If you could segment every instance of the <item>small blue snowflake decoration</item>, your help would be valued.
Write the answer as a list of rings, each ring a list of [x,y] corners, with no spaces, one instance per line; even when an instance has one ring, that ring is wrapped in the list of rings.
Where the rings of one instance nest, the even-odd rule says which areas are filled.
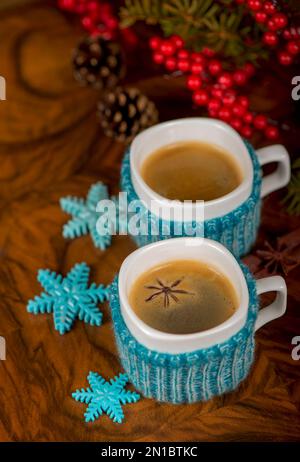
[[[111,239],[112,229],[108,229],[107,233],[102,235],[98,232],[96,227],[100,214],[96,209],[99,201],[109,199],[107,188],[101,181],[91,186],[86,199],[68,196],[60,199],[61,208],[67,213],[74,217],[63,227],[63,237],[72,239],[90,233],[92,239],[95,247],[105,250],[111,243]]]
[[[29,301],[27,307],[28,312],[35,314],[46,313],[53,313],[55,329],[61,334],[71,330],[74,321],[76,317],[83,321],[92,325],[100,326],[102,321],[102,314],[97,307],[97,303],[107,300],[109,295],[109,289],[103,285],[97,286],[94,282],[89,288],[88,285],[90,268],[84,263],[80,263],[75,265],[65,278],[60,275],[47,269],[38,271],[38,280],[45,290],[42,294]]]
[[[125,417],[121,406],[128,403],[135,403],[140,399],[140,395],[138,393],[123,389],[128,381],[128,378],[126,374],[120,374],[113,379],[107,382],[98,374],[94,372],[89,372],[88,379],[91,388],[76,390],[71,396],[77,401],[88,405],[85,415],[85,421],[88,422],[94,421],[98,418],[105,412],[114,422],[121,423]]]

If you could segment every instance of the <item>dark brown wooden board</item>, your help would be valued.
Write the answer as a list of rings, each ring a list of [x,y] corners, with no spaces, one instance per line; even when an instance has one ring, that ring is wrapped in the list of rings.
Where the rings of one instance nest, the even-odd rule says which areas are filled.
[[[95,112],[98,95],[95,91],[80,88],[73,79],[70,64],[70,54],[82,33],[75,21],[45,1],[40,5],[21,7],[2,12],[0,16],[0,74],[7,79],[7,101],[0,104],[0,333],[7,341],[7,360],[0,362],[0,441],[241,441],[295,441],[300,439],[300,362],[291,359],[291,339],[300,333],[300,310],[299,270],[294,270],[287,278],[289,295],[287,315],[261,329],[257,335],[256,360],[250,375],[236,392],[202,403],[187,405],[162,404],[143,398],[136,404],[124,406],[125,422],[121,425],[115,424],[105,415],[93,424],[85,424],[83,418],[85,407],[71,399],[71,391],[87,386],[86,377],[90,370],[97,371],[108,379],[121,371],[108,307],[104,306],[104,324],[99,329],[78,321],[70,334],[60,336],[53,328],[52,315],[33,316],[26,312],[26,302],[42,291],[35,277],[39,268],[48,268],[65,274],[76,262],[85,261],[92,267],[91,281],[109,283],[125,258],[135,247],[129,237],[115,237],[111,247],[104,252],[94,249],[89,236],[70,241],[62,237],[62,227],[68,217],[59,209],[59,198],[70,194],[84,196],[92,183],[98,180],[106,182],[113,193],[118,192],[119,172],[124,146],[105,137],[98,125]],[[260,72],[251,89],[251,104],[254,109],[264,111],[289,123],[289,130],[285,132],[282,140],[296,156],[300,152],[293,104],[290,97],[290,79],[283,70],[270,66]],[[190,101],[181,79],[167,80],[157,71],[148,71],[146,64],[149,60],[147,53],[143,60],[134,60],[129,67],[128,78],[158,104],[162,120],[197,114],[191,107]],[[264,241],[300,228],[299,219],[287,215],[280,202],[282,193],[270,195],[265,204],[257,247],[262,246]],[[254,138],[255,146],[261,145],[261,139]],[[256,260],[249,259],[255,271]]]

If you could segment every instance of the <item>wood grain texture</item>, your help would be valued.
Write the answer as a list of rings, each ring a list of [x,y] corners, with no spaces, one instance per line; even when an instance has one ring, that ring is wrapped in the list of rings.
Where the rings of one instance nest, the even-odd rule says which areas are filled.
[[[6,10],[21,6],[26,5],[31,5],[34,3],[42,2],[44,0],[1,0],[0,6],[0,10]]]
[[[292,361],[291,354],[293,337],[300,334],[300,311],[299,270],[294,270],[287,278],[289,297],[287,315],[262,328],[257,335],[256,361],[248,378],[236,392],[202,403],[190,405],[168,405],[145,399],[125,407],[125,423],[117,426],[106,415],[93,424],[85,424],[83,420],[84,406],[73,401],[70,395],[77,388],[87,386],[86,375],[91,370],[98,371],[107,379],[121,371],[114,340],[108,306],[104,306],[104,325],[97,329],[78,322],[69,334],[61,337],[54,329],[51,315],[32,316],[26,312],[26,302],[41,290],[36,278],[38,268],[49,268],[65,274],[76,262],[85,260],[92,268],[91,281],[109,283],[125,258],[135,247],[128,237],[116,237],[111,248],[104,252],[94,249],[89,236],[71,241],[63,239],[61,230],[68,217],[59,209],[59,197],[70,194],[84,196],[92,183],[98,180],[106,182],[113,193],[118,192],[119,170],[124,147],[103,136],[96,119],[95,110],[98,94],[92,90],[79,88],[73,80],[70,65],[70,54],[82,31],[66,16],[44,1],[42,6],[37,5],[11,10],[0,15],[0,72],[7,80],[7,101],[0,104],[0,331],[7,341],[7,360],[0,362],[0,441],[193,441],[296,441],[300,439],[300,361]],[[252,107],[289,121],[289,128],[282,140],[295,155],[299,155],[299,142],[296,116],[290,96],[289,77],[270,65],[267,72],[261,72],[252,87]],[[146,66],[150,58],[142,52],[140,58],[129,64],[128,78],[157,103],[162,119],[198,114],[192,109],[181,79],[167,80]],[[280,203],[282,195],[278,192],[266,199],[258,244],[300,227],[299,219],[287,216]],[[259,146],[262,140],[255,138],[254,143]]]

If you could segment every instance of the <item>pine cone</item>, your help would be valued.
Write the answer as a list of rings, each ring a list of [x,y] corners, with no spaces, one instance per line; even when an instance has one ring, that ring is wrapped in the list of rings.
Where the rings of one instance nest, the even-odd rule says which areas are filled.
[[[102,127],[106,135],[123,142],[130,142],[140,131],[153,125],[158,122],[158,112],[154,103],[138,90],[134,88],[125,89],[119,87],[113,91],[108,92],[98,106],[98,112]]]
[[[119,45],[115,42],[105,40],[100,37],[88,37],[81,41],[78,46],[74,51],[73,60],[74,73],[75,77],[81,84],[88,85],[101,89],[104,88],[111,88],[117,85],[118,82],[123,75],[124,69],[122,57]]]

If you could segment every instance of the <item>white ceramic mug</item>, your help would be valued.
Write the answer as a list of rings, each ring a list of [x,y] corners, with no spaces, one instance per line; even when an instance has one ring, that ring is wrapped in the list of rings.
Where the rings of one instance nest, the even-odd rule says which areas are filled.
[[[213,240],[195,237],[184,237],[160,241],[141,248],[130,254],[124,261],[120,269],[118,286],[121,312],[124,320],[130,332],[137,341],[149,349],[160,352],[173,354],[191,352],[224,342],[239,331],[246,322],[249,304],[249,296],[248,287],[242,270],[234,256],[221,244]],[[135,313],[129,302],[129,295],[131,287],[140,275],[151,268],[164,262],[181,259],[188,260],[198,260],[216,268],[228,277],[236,290],[239,302],[238,308],[230,318],[218,326],[202,332],[189,334],[170,334],[152,328],[143,322]],[[257,294],[276,290],[277,294],[275,301],[258,312],[255,328],[255,331],[268,322],[283,315],[286,311],[287,291],[285,280],[280,276],[273,276],[257,280]]]
[[[131,179],[135,190],[138,196],[145,204],[148,209],[153,211],[154,206],[157,211],[156,215],[163,219],[168,220],[173,215],[183,217],[183,221],[192,221],[193,217],[204,216],[204,221],[229,213],[243,203],[251,194],[253,178],[253,164],[243,139],[233,128],[221,121],[209,118],[186,118],[165,122],[152,127],[144,131],[135,138],[130,147],[130,163]],[[233,191],[217,199],[197,203],[172,201],[161,196],[154,191],[146,184],[141,175],[142,165],[147,157],[155,150],[167,144],[185,141],[196,140],[215,144],[225,149],[233,158],[240,168],[243,179],[240,185]],[[278,166],[275,172],[263,178],[261,192],[261,198],[268,194],[287,185],[290,179],[290,160],[287,150],[281,145],[274,145],[257,150],[256,152],[261,166],[273,162],[277,162]]]

